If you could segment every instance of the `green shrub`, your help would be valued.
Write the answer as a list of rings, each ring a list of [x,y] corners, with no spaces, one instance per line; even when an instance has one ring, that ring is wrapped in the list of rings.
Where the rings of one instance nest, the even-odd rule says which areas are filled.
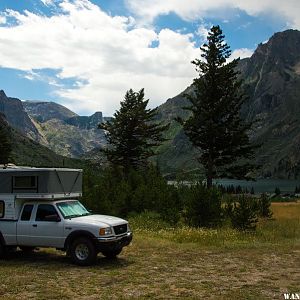
[[[183,212],[183,218],[185,223],[190,226],[197,227],[213,227],[219,225],[222,221],[222,215],[221,199],[221,195],[218,189],[214,188],[208,189],[203,185],[198,183],[189,187],[181,187],[180,192],[183,198],[184,209]]]
[[[253,198],[243,195],[238,197],[230,199],[225,205],[225,209],[231,221],[233,228],[244,231],[251,230],[255,230],[257,221],[257,203]]]

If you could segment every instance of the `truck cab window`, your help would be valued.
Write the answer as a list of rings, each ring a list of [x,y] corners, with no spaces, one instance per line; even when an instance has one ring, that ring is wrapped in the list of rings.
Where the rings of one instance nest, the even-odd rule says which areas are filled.
[[[31,214],[33,209],[33,205],[31,204],[27,204],[26,206],[25,204],[21,217],[21,221],[29,221],[31,217]]]
[[[40,204],[38,207],[36,215],[36,221],[56,221],[59,217],[59,216],[56,210],[53,205],[47,204]]]
[[[4,216],[4,207],[5,209],[4,201],[0,201],[0,218],[3,218]]]

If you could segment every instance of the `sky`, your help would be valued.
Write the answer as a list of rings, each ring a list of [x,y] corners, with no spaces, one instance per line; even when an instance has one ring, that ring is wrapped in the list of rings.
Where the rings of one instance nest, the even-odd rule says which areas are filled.
[[[274,33],[288,29],[300,29],[300,0],[135,0],[0,0],[0,88],[10,97],[14,97],[24,100],[33,100],[54,101],[63,105],[81,115],[90,115],[97,111],[102,111],[105,116],[111,116],[120,106],[126,91],[132,88],[135,92],[143,88],[150,107],[155,107],[183,91],[197,75],[191,62],[194,58],[200,58],[201,53],[199,48],[205,41],[209,28],[214,25],[220,25],[225,35],[226,42],[231,46],[232,58],[239,57],[243,58],[251,56],[259,43],[265,43]]]

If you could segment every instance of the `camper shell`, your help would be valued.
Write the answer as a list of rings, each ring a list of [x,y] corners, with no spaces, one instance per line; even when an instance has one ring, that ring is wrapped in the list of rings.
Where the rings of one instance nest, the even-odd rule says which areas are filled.
[[[22,206],[25,201],[42,200],[71,199],[76,199],[82,196],[82,169],[50,168],[41,168],[23,167],[9,166],[0,169],[0,218],[3,220],[17,220]]]

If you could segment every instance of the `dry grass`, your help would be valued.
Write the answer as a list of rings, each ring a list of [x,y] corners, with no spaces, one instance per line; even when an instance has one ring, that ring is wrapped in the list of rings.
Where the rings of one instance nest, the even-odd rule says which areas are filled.
[[[206,245],[198,240],[194,242],[184,241],[179,242],[174,237],[177,233],[155,236],[153,232],[137,231],[131,246],[127,247],[117,260],[111,261],[100,256],[95,266],[82,268],[71,265],[68,260],[62,253],[52,250],[42,250],[26,256],[19,251],[10,255],[7,260],[0,262],[0,299],[174,299],[178,298],[199,299],[283,299],[282,293],[286,291],[293,292],[300,292],[300,245],[299,232],[295,231],[294,235],[285,237],[281,235],[283,231],[278,231],[278,240],[275,244],[276,233],[268,227],[270,223],[275,227],[286,226],[284,216],[290,215],[289,221],[299,222],[300,203],[295,206],[298,214],[288,213],[290,206],[276,204],[273,208],[277,221],[263,222],[254,238],[246,237],[239,242],[229,239],[228,245],[220,246],[216,244]],[[270,239],[265,239],[261,232],[265,234],[274,234]]]
[[[285,219],[300,219],[300,202],[299,200],[296,202],[274,203],[272,203],[272,210],[275,218],[280,220]]]

